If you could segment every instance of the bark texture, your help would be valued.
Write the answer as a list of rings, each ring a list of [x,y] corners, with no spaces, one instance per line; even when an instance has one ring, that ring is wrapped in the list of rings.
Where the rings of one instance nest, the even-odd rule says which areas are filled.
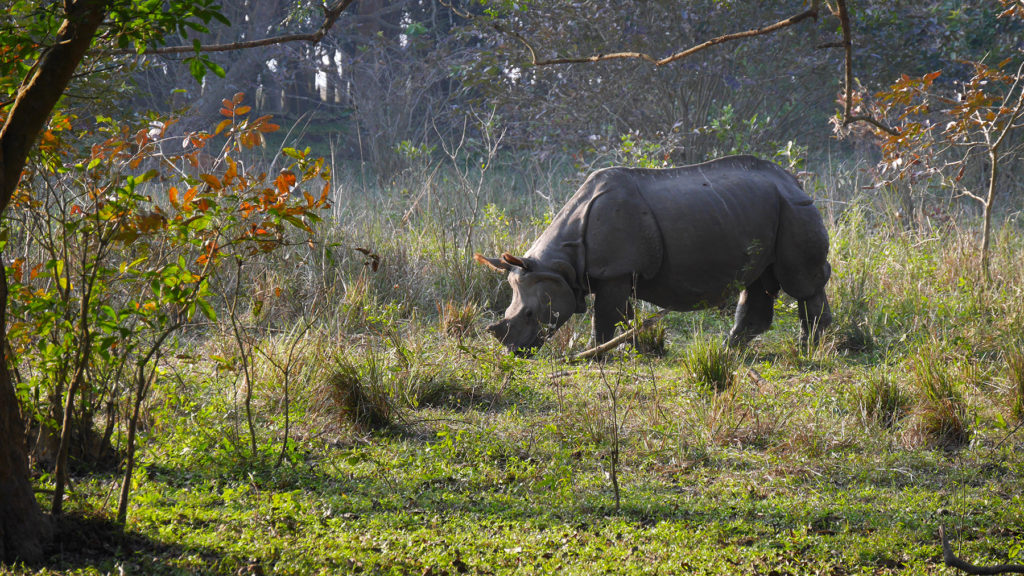
[[[108,4],[105,0],[80,0],[65,3],[66,15],[53,46],[46,51],[20,89],[0,133],[0,216],[5,212],[18,185],[28,154],[90,45],[106,15]],[[23,424],[6,358],[0,364],[0,563],[21,560],[31,562],[41,559],[52,534],[49,520],[41,511],[35,499],[29,476]],[[0,338],[6,335],[7,278],[0,265]]]

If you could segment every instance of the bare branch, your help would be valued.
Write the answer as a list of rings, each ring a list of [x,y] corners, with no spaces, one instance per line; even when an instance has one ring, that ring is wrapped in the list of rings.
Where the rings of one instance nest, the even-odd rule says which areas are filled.
[[[817,18],[819,10],[819,1],[815,0],[808,10],[763,27],[719,36],[663,58],[657,58],[646,53],[627,51],[593,55],[580,57],[562,57],[547,59],[539,59],[531,43],[519,33],[496,24],[493,27],[500,32],[511,35],[521,42],[530,53],[532,66],[546,66],[577,63],[588,63],[620,59],[636,59],[643,60],[657,66],[662,66],[683,59],[713,46],[730,41],[768,34],[793,25],[811,18]]]
[[[270,37],[257,40],[243,41],[221,44],[199,45],[198,52],[217,52],[236,51],[272,45],[294,42],[304,41],[316,44],[329,32],[340,16],[356,0],[339,0],[331,6],[323,6],[324,18],[319,28],[313,32],[301,34],[288,34]],[[195,53],[197,48],[191,45],[182,45],[147,49],[145,54],[178,54]],[[111,53],[120,55],[135,54],[135,50],[125,49],[112,51]]]
[[[976,201],[983,205],[987,204],[987,200],[979,195],[976,194],[966,189],[962,188],[957,191],[956,197],[966,197]]]
[[[640,331],[660,321],[669,311],[663,309],[645,320],[639,324],[603,344],[594,347],[579,353],[572,357],[573,360],[580,360],[592,358],[600,355],[610,350],[631,339]]]
[[[949,541],[945,533],[944,527],[940,525],[939,532],[943,553],[943,560],[946,565],[963,571],[969,574],[976,575],[990,575],[1012,573],[1024,574],[1024,565],[1007,564],[991,566],[976,566],[957,557],[953,551]]]
[[[1001,132],[997,137],[992,149],[997,151],[1010,131],[1016,119],[1020,117],[1021,113],[1024,108],[1024,89],[1021,89],[1022,73],[1024,73],[1024,62],[1022,62],[1018,68],[1014,78],[1014,81],[1003,102],[1003,108],[1006,108],[1014,93],[1020,89],[1018,93],[1017,100],[1009,119]],[[988,137],[986,131],[986,139]]]
[[[895,129],[870,116],[866,115],[850,116],[849,113],[849,101],[850,95],[848,90],[847,97],[847,109],[844,113],[844,118],[843,125],[845,126],[857,122],[865,122],[891,135],[895,136],[899,134],[898,130]]]
[[[846,0],[837,0],[838,13],[843,35],[842,45],[845,53],[844,61],[845,73],[845,104],[843,126],[847,126],[855,122],[865,122],[893,136],[897,135],[898,131],[869,115],[852,116],[853,96],[853,66],[851,25]]]

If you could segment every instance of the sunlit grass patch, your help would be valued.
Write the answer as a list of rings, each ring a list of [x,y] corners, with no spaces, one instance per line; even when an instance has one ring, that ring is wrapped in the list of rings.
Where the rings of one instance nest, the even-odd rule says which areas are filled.
[[[913,400],[910,396],[900,385],[894,375],[890,374],[891,368],[883,366],[879,369],[871,371],[863,382],[858,382],[859,389],[856,393],[858,408],[864,420],[887,429],[893,428],[910,410]]]
[[[683,361],[693,381],[699,385],[713,392],[720,393],[730,388],[738,380],[738,371],[741,365],[738,353],[721,342],[700,334],[695,334],[683,353]]]
[[[1008,346],[1003,352],[1003,359],[1006,365],[1010,388],[1010,410],[1012,415],[1018,420],[1024,420],[1024,347],[1019,343]]]
[[[950,360],[938,343],[931,342],[919,347],[917,356],[912,359],[909,364],[911,383],[917,395],[916,411],[921,429],[927,443],[943,448],[956,449],[970,441],[971,433],[967,407],[964,396],[962,383],[958,379],[958,375],[949,364]]]

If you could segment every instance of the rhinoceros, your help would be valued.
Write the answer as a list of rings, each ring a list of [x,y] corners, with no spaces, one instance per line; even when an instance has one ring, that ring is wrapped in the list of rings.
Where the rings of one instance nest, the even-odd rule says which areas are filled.
[[[586,312],[586,295],[593,294],[593,337],[596,345],[611,340],[618,324],[632,318],[631,296],[671,310],[686,311],[724,305],[739,291],[735,320],[727,342],[740,346],[771,327],[775,300],[781,288],[798,302],[802,342],[815,341],[832,320],[825,286],[830,277],[829,238],[817,208],[794,177],[776,164],[749,156],[731,156],[695,165],[669,169],[607,168],[592,173],[522,257],[503,252],[497,259],[475,254],[475,260],[507,274],[514,294],[503,319],[486,327],[507,349],[524,356],[539,348],[550,334],[576,313]]]

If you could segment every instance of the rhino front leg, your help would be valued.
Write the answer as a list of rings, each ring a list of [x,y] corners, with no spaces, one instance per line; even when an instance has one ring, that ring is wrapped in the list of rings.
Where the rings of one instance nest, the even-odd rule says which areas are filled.
[[[593,329],[595,345],[602,344],[613,338],[617,324],[631,320],[632,314],[632,307],[630,303],[630,298],[632,291],[632,278],[626,277],[621,279],[605,280],[591,284],[594,295],[594,306]]]

